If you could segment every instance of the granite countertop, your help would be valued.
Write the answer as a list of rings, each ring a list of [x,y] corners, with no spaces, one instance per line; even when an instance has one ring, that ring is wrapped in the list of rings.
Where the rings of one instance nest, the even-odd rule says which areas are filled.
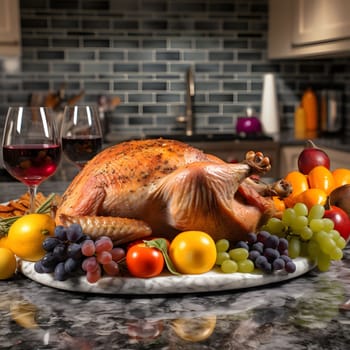
[[[350,312],[343,308],[350,298],[350,246],[344,252],[344,259],[333,264],[328,272],[320,273],[315,269],[300,277],[286,282],[242,290],[196,294],[153,295],[101,295],[62,291],[41,285],[19,274],[10,280],[0,282],[0,329],[1,349],[124,349],[260,349],[291,349],[295,350],[314,349],[340,350],[347,349],[350,342]],[[8,200],[22,194],[25,189],[21,183],[1,183],[0,201]],[[38,188],[45,193],[64,191],[68,183],[47,181]]]

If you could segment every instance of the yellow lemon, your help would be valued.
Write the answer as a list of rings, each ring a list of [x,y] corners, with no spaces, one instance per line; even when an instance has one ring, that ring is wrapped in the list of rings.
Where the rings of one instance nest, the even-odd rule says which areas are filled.
[[[21,259],[29,261],[38,261],[44,256],[45,252],[42,246],[43,241],[48,237],[54,235],[55,223],[53,219],[48,214],[27,214],[15,221],[10,228],[8,233],[7,242],[8,247]]]
[[[17,263],[16,265],[16,260],[15,256],[12,251],[6,248],[0,248],[0,280],[4,280],[9,278],[13,276],[16,271]]]

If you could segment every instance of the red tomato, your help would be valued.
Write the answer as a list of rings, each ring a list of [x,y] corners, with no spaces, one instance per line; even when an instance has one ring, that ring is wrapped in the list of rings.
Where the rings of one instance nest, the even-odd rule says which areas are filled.
[[[162,272],[164,265],[164,259],[161,251],[156,248],[148,247],[143,243],[132,245],[127,252],[126,257],[126,263],[129,273],[135,277],[143,278],[147,278],[154,277],[158,275]]]
[[[331,206],[330,209],[326,210],[324,216],[326,218],[327,218],[331,219],[334,223],[334,229],[338,231],[343,238],[347,241],[349,240],[350,236],[350,219],[346,212],[340,208],[335,206]]]

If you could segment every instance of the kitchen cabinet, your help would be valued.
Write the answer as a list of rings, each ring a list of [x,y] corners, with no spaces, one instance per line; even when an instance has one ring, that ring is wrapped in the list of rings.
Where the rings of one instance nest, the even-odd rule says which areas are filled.
[[[239,162],[245,159],[246,153],[251,150],[255,151],[259,151],[270,158],[271,166],[271,170],[265,175],[266,177],[279,178],[280,174],[279,169],[279,143],[273,141],[265,140],[241,140],[237,141],[226,141],[204,142],[188,142],[192,145],[197,148],[202,150],[207,153],[212,154],[226,161],[231,162]]]
[[[280,153],[280,172],[281,176],[285,176],[290,172],[294,170],[298,170],[298,158],[300,153],[304,148],[304,146],[298,146],[285,146],[281,148]],[[337,150],[325,147],[322,146],[322,149],[326,152],[329,157],[331,161],[331,170],[339,168],[350,168],[350,164],[348,152],[342,151]]]
[[[0,57],[19,56],[21,51],[20,36],[20,19],[19,0],[0,0]]]
[[[269,19],[268,42],[268,55],[270,59],[306,57],[329,56],[350,54],[350,2],[347,0],[281,0],[269,0]]]

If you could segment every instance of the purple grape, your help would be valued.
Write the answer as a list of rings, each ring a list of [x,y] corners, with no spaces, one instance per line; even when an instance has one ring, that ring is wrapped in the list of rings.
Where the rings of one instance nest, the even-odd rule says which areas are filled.
[[[263,254],[264,248],[264,244],[261,242],[257,242],[255,243],[251,246],[251,250],[255,250],[259,252],[261,254]]]
[[[286,251],[288,250],[288,240],[285,238],[280,238],[279,240],[278,249],[281,254]]]
[[[60,225],[56,226],[55,229],[54,233],[55,237],[57,237],[59,240],[64,241],[67,239],[67,235],[66,228],[64,226]]]
[[[276,249],[278,247],[280,239],[275,235],[269,235],[271,236],[267,237],[264,243],[264,244],[266,248],[271,248]]]
[[[247,242],[250,244],[252,244],[256,242],[257,240],[257,235],[253,232],[251,232],[247,234]]]
[[[281,254],[280,257],[282,259],[286,262],[284,263],[292,262],[292,260],[289,256],[285,254]]]
[[[238,241],[234,246],[234,248],[243,248],[249,251],[249,247],[247,243],[243,241]]]
[[[55,268],[54,273],[54,279],[58,281],[65,281],[69,276],[65,269],[65,264],[64,262],[60,262]]]
[[[44,255],[45,256],[41,259],[41,263],[43,267],[47,268],[51,268],[56,266],[58,262],[58,261],[57,257],[52,253],[54,252],[48,252],[48,253]]]
[[[76,260],[70,257],[64,262],[64,266],[65,270],[68,274],[72,274],[77,271],[81,264],[81,262],[80,260]]]
[[[296,266],[294,262],[292,261],[290,261],[286,263],[285,266],[285,270],[289,273],[294,273],[296,270]]]
[[[256,258],[260,256],[261,256],[260,252],[256,250],[251,250],[249,253],[249,254],[248,258],[254,262],[255,262]]]
[[[262,242],[264,245],[266,240],[271,234],[269,232],[265,231],[260,231],[257,235],[257,240],[258,242]]]
[[[68,245],[67,252],[67,256],[77,260],[78,258],[79,260],[82,256],[81,244],[76,243],[72,243]]]
[[[43,266],[41,260],[35,262],[34,267],[35,272],[40,273],[52,273],[54,271],[54,267],[52,267],[48,268]]]
[[[67,229],[67,239],[71,242],[76,242],[80,240],[84,235],[81,225],[76,223],[72,223]]]
[[[61,244],[61,240],[56,237],[49,237],[45,239],[42,244],[43,249],[48,252],[53,251],[54,248],[59,244]]]
[[[271,248],[265,248],[264,251],[264,255],[271,264],[275,259],[276,259],[280,257],[278,250]]]
[[[274,271],[281,270],[283,270],[284,269],[286,264],[284,260],[280,258],[275,259],[272,263],[272,266]]]
[[[65,260],[67,256],[66,251],[66,245],[61,243],[55,247],[52,252],[55,257],[56,257],[57,261],[63,261]]]

